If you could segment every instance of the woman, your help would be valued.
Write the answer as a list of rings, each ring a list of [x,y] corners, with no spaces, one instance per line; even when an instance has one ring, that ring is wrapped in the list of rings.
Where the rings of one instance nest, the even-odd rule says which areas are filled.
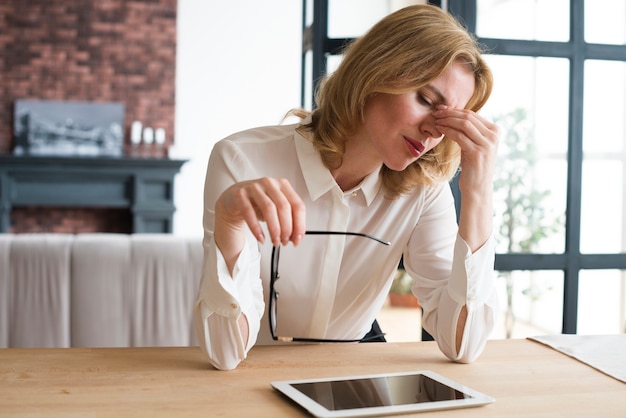
[[[424,311],[423,326],[436,340],[442,352],[454,361],[470,362],[480,354],[495,320],[497,303],[493,286],[492,181],[498,141],[498,127],[475,113],[484,105],[492,89],[492,77],[473,38],[448,14],[435,6],[411,6],[386,16],[365,35],[346,49],[341,66],[321,85],[314,113],[293,112],[305,120],[295,125],[257,128],[236,134],[217,143],[209,160],[205,187],[204,240],[205,257],[203,275],[194,312],[196,330],[202,349],[218,369],[235,369],[253,345],[272,343],[276,333],[304,339],[355,341],[366,335],[384,302],[400,258],[414,281],[413,289]],[[461,208],[458,223],[448,182],[460,167]],[[365,233],[389,241],[388,247],[364,237],[337,235],[306,235],[311,230]],[[273,247],[282,247],[281,259],[272,256]],[[268,304],[272,311],[270,326],[266,326]]]

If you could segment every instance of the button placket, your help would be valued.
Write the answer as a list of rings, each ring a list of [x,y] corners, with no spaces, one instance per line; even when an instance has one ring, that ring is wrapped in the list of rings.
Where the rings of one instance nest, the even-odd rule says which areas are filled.
[[[329,323],[336,293],[342,254],[345,246],[345,237],[339,236],[327,236],[326,239],[327,244],[325,254],[323,258],[323,265],[320,271],[319,284],[316,303],[312,316],[309,332],[310,336],[320,337],[324,336]],[[350,216],[350,209],[342,192],[340,191],[334,194],[333,205],[333,214],[328,225],[328,230],[341,231],[345,232]]]

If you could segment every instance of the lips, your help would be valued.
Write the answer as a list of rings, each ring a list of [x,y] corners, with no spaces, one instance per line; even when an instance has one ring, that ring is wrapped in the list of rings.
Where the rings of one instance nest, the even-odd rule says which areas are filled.
[[[406,137],[404,137],[405,142],[409,151],[413,156],[418,157],[422,154],[425,148],[421,143],[413,140]]]

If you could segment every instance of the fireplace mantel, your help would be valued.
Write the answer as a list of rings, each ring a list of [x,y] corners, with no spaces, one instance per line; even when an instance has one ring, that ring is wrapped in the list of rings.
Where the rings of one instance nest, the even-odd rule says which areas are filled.
[[[131,212],[133,220],[133,233],[153,233],[172,232],[172,220],[175,209],[173,200],[174,178],[185,161],[179,160],[152,158],[110,157],[59,157],[0,155],[0,232],[8,232],[10,227],[10,214],[13,207],[20,206],[42,206],[126,208]]]

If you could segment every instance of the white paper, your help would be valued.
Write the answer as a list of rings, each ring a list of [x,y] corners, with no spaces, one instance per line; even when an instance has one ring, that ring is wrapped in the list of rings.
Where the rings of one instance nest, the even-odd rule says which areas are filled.
[[[604,335],[580,335],[560,334],[532,337],[530,339],[545,344],[598,370],[625,383],[626,383],[626,334]]]

